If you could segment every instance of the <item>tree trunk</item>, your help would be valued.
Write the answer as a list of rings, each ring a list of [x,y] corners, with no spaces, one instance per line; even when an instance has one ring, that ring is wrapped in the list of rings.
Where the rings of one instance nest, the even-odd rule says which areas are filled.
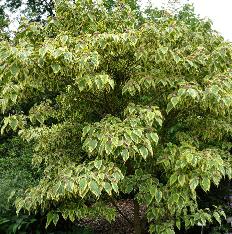
[[[140,214],[139,212],[140,208],[139,204],[137,200],[134,200],[134,233],[137,234],[141,234],[142,232],[140,218]]]

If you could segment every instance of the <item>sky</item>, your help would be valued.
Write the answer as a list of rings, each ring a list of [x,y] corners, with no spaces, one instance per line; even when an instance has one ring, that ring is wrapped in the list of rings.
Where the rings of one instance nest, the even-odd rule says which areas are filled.
[[[213,25],[214,29],[218,31],[225,39],[231,41],[232,43],[232,0],[179,0],[180,3],[192,3],[194,4],[196,13],[200,15],[203,18],[209,18],[213,23]],[[167,4],[168,0],[149,0],[151,1],[153,5],[160,7],[163,5]],[[141,0],[141,1],[143,5],[146,1],[145,0]]]
[[[232,10],[232,1],[230,0],[193,0],[197,12],[202,16],[204,17],[206,16],[210,18],[213,22],[214,28],[222,34],[225,38],[226,39],[232,41]]]

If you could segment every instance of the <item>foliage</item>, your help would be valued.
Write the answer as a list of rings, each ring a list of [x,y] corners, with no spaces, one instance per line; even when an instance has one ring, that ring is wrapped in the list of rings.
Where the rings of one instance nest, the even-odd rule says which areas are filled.
[[[27,215],[21,215],[20,217],[15,215],[9,219],[4,218],[0,219],[0,229],[1,233],[14,234],[19,233],[19,231],[27,231],[30,225],[32,225],[36,220],[35,218],[31,218]],[[33,230],[35,231],[39,230],[37,229],[38,230]],[[38,231],[37,233],[39,233]]]
[[[20,11],[20,15],[26,16],[29,20],[34,21],[42,21],[48,17],[53,17],[55,16],[54,7],[54,0],[25,0],[27,1],[21,0],[7,0],[5,4],[1,7],[3,11],[7,9],[14,12]],[[108,9],[110,10],[114,8],[118,1],[114,0],[105,0],[104,2],[104,6]],[[136,0],[125,0],[126,4],[129,4],[132,9],[137,9],[139,8],[138,4]],[[74,2],[76,1],[71,1]]]
[[[9,21],[4,11],[4,9],[1,5],[0,7],[0,42],[3,39],[7,39],[8,37],[6,36],[8,36],[6,32],[6,28],[8,27]]]
[[[231,178],[230,144],[231,128],[232,85],[231,74],[231,45],[211,29],[211,24],[196,17],[190,7],[186,7],[176,15],[149,9],[146,14],[139,14],[128,5],[119,1],[110,12],[104,4],[89,0],[72,3],[63,0],[56,5],[56,18],[48,20],[45,25],[37,23],[22,24],[13,42],[5,42],[0,45],[1,79],[1,110],[6,115],[1,133],[13,130],[18,132],[19,136],[34,145],[33,165],[43,168],[43,175],[37,186],[31,187],[15,202],[18,212],[22,209],[32,212],[42,212],[47,214],[47,226],[52,223],[56,224],[61,217],[73,221],[78,218],[102,216],[110,221],[115,218],[115,210],[109,207],[107,202],[109,197],[116,199],[122,194],[147,206],[147,219],[150,224],[150,233],[174,233],[174,227],[179,228],[183,225],[187,228],[199,222],[203,224],[217,220],[220,224],[224,211],[218,208],[208,209],[199,209],[196,190],[208,192],[212,184],[217,186],[221,180],[227,176]],[[27,104],[27,108],[23,112],[15,107]]]
[[[17,196],[22,195],[24,191],[28,186],[35,185],[35,178],[38,177],[31,167],[31,162],[32,150],[29,144],[26,145],[19,137],[15,137],[7,140],[2,144],[0,146],[0,181],[1,185],[0,196],[0,211],[1,215],[3,215],[11,210],[13,206],[11,201],[7,202],[9,197]]]
[[[1,186],[0,193],[0,229],[1,233],[15,233],[22,228],[26,229],[35,222],[35,218],[31,217],[27,215],[20,214],[20,216],[16,217],[14,203],[14,198],[17,196],[21,196],[28,187],[36,185],[36,178],[38,177],[38,173],[32,169],[31,165],[32,153],[32,148],[30,144],[26,144],[18,137],[13,137],[5,136],[7,139],[2,138],[1,141],[3,142],[0,146],[0,182]]]

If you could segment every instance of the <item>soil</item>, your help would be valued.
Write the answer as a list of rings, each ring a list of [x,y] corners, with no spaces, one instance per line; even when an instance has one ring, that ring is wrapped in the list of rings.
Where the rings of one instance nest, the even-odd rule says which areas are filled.
[[[133,213],[134,209],[134,205],[132,200],[121,200],[116,203],[116,204],[118,208],[124,216],[126,216],[130,223],[118,212],[115,221],[111,223],[106,220],[102,219],[93,219],[95,220],[89,219],[85,219],[80,221],[80,225],[83,227],[89,227],[92,231],[95,234],[132,234],[134,233],[132,223],[133,225],[134,219],[134,215]],[[140,216],[141,220],[144,216],[145,212],[145,206],[141,206],[140,209]]]

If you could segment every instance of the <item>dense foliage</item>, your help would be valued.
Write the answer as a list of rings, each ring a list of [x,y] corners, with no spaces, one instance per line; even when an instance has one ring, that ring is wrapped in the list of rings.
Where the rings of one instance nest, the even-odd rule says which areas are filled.
[[[1,12],[3,9],[3,12],[8,10],[11,12],[20,12],[21,17],[22,16],[27,17],[28,20],[33,21],[42,21],[46,19],[48,17],[55,17],[54,1],[52,0],[6,0],[4,4],[0,5],[0,26],[1,24]],[[112,9],[117,4],[117,0],[105,0],[104,2],[104,6],[108,9]],[[136,0],[126,0],[125,2],[130,5],[131,9],[138,9],[138,4]],[[73,0],[69,2],[75,2],[75,0]]]
[[[5,41],[8,37],[8,34],[6,32],[6,28],[8,27],[9,23],[8,17],[6,15],[3,7],[0,6],[0,40],[5,39]]]
[[[48,20],[46,24],[34,23],[21,25],[13,41],[0,43],[1,110],[4,115],[2,134],[12,130],[18,132],[19,136],[33,146],[33,166],[43,169],[43,175],[37,185],[31,187],[16,200],[17,211],[25,210],[47,214],[47,227],[52,221],[55,225],[61,217],[73,221],[78,218],[101,216],[109,220],[114,220],[116,210],[108,205],[110,200],[116,200],[122,196],[135,200],[135,233],[141,232],[138,215],[138,204],[147,206],[146,215],[152,233],[174,233],[174,228],[189,227],[199,223],[204,224],[215,219],[219,222],[224,213],[220,208],[202,209],[198,207],[197,190],[206,193],[210,190],[211,184],[217,185],[226,176],[231,177],[231,167],[230,152],[232,91],[231,66],[231,45],[211,29],[211,24],[196,17],[191,8],[187,6],[176,15],[163,11],[149,9],[141,15],[137,7],[133,8],[120,1],[110,9],[104,4],[89,0],[72,2],[60,1],[56,6],[56,18]]]
[[[1,138],[0,151],[0,182],[1,186],[0,193],[0,233],[14,233],[22,227],[25,227],[36,220],[31,218],[27,215],[20,214],[19,218],[16,215],[16,210],[14,204],[14,199],[18,196],[22,196],[25,190],[30,186],[36,186],[36,180],[39,176],[38,170],[33,169],[31,165],[32,153],[32,145],[26,144],[23,140],[18,137],[13,137]]]

